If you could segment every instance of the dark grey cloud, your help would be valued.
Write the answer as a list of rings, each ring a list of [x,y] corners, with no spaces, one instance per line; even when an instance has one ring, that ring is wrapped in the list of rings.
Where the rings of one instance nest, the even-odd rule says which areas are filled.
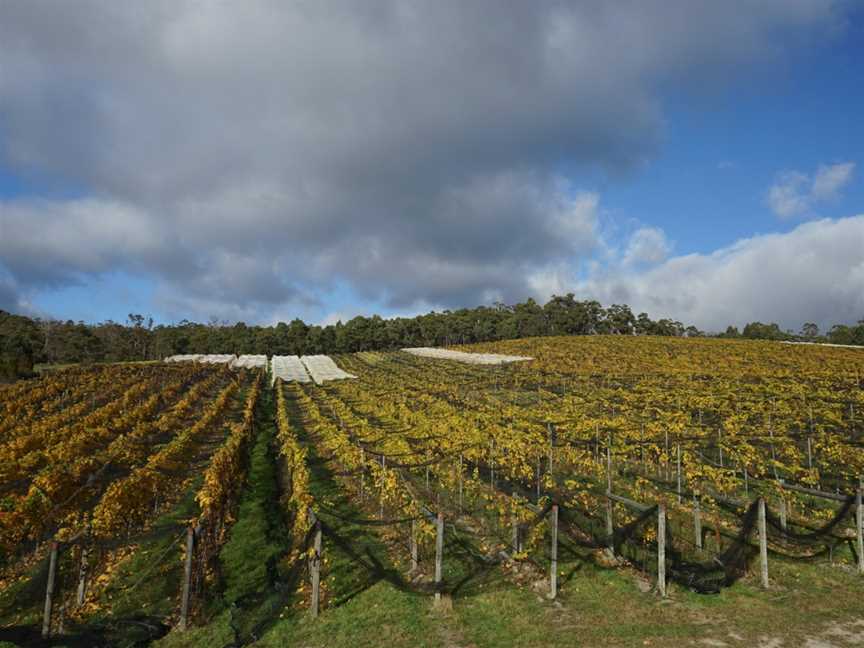
[[[0,203],[0,262],[22,286],[40,286],[115,269],[155,275],[177,308],[221,308],[226,312],[265,313],[280,302],[312,300],[315,292],[345,281],[363,295],[402,309],[416,302],[449,306],[495,298],[521,299],[533,288],[532,276],[590,253],[598,244],[597,197],[560,178],[559,168],[627,172],[654,156],[663,137],[662,88],[724,88],[731,71],[782,58],[787,44],[829,32],[843,19],[831,0],[780,0],[727,3],[662,0],[634,2],[326,1],[222,3],[176,0],[124,3],[6,0],[0,6],[0,160],[19,174],[52,174],[88,197],[63,200]]]

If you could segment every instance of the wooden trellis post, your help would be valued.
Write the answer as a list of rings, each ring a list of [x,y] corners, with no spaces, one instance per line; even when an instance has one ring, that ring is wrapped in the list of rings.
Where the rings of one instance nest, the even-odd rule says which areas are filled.
[[[780,521],[781,527],[784,532],[787,530],[787,507],[785,498],[781,498],[779,503],[780,509]]]
[[[189,607],[191,590],[191,580],[194,548],[195,532],[194,528],[191,526],[187,528],[186,551],[181,599],[181,606],[179,624],[179,630],[184,632],[187,628]]]
[[[697,548],[701,550],[703,547],[702,536],[701,513],[701,508],[700,501],[697,496],[694,496],[694,506],[693,510],[694,514],[694,528],[695,544]]]
[[[411,571],[412,573],[416,571],[418,567],[418,549],[416,527],[416,520],[411,521],[410,545],[411,567]]]
[[[382,521],[384,518],[384,499],[385,495],[384,484],[385,478],[386,460],[384,454],[381,457],[381,488],[379,496],[379,517]]]
[[[490,440],[490,488],[494,490],[495,486],[495,469],[494,446],[494,440]]]
[[[758,529],[760,545],[760,559],[761,581],[762,586],[765,590],[769,587],[768,568],[767,539],[765,500],[760,497],[758,501]]]
[[[665,432],[665,444],[664,448],[665,468],[665,480],[668,481],[670,477],[669,472],[670,468],[669,453],[669,434],[667,429]]]
[[[538,455],[537,462],[536,487],[536,495],[538,502],[541,496],[541,459]]]
[[[442,578],[443,558],[443,546],[444,526],[443,513],[438,511],[436,523],[436,547],[435,570],[434,579],[435,577],[435,603],[439,604],[441,600],[441,592],[440,590]]]
[[[606,530],[608,546],[610,553],[614,554],[615,545],[614,538],[613,502],[607,492],[606,503]]]
[[[461,453],[459,456],[459,482],[458,486],[459,492],[459,507],[461,511],[463,504],[463,457]]]
[[[864,504],[862,504],[862,493],[864,490],[859,482],[859,487],[856,493],[856,530],[857,542],[858,564],[858,572],[864,575]]]
[[[361,456],[360,479],[360,496],[361,502],[364,498],[365,484],[365,449],[361,447]]]
[[[719,461],[721,469],[724,467],[724,462],[722,442],[722,433],[720,428],[718,428],[717,435],[718,439]]]
[[[607,491],[612,493],[612,469],[611,450],[610,446],[607,441],[606,456],[606,465],[607,487]]]
[[[320,520],[315,519],[315,531],[313,548],[314,552],[310,562],[310,568],[312,592],[310,611],[313,618],[317,617],[319,613],[320,597],[320,576],[322,545],[322,532]]]
[[[551,559],[550,574],[550,598],[553,599],[557,597],[557,573],[558,569],[557,560],[558,530],[558,504],[552,506],[550,514],[550,530],[551,540],[550,555]]]
[[[657,540],[658,556],[658,591],[662,597],[666,597],[665,545],[666,535],[666,514],[665,505],[661,503],[658,507]]]
[[[79,606],[83,605],[86,594],[87,575],[88,563],[88,548],[86,544],[82,542],[80,552],[79,575],[76,596],[76,604]]]
[[[53,599],[55,583],[57,561],[58,549],[58,542],[54,541],[51,544],[49,564],[48,580],[47,580],[45,601],[43,614],[42,637],[46,639],[50,636]]]

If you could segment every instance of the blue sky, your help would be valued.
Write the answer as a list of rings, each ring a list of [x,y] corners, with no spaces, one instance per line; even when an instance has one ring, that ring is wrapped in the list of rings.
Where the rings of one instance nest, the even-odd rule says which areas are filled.
[[[858,3],[798,0],[724,9],[713,3],[645,2],[614,11],[577,2],[527,4],[488,21],[461,3],[416,3],[411,10],[383,0],[368,11],[346,3],[337,20],[327,7],[296,11],[262,0],[243,11],[221,5],[152,2],[149,22],[137,13],[86,1],[54,12],[42,2],[9,2],[0,7],[0,54],[8,66],[0,81],[0,308],[61,319],[123,321],[130,312],[149,314],[160,322],[218,319],[268,323],[297,317],[320,323],[362,314],[398,315],[569,292],[606,303],[623,300],[655,317],[671,316],[713,330],[759,318],[795,329],[806,320],[826,325],[864,318],[864,216],[864,133],[864,8]]]

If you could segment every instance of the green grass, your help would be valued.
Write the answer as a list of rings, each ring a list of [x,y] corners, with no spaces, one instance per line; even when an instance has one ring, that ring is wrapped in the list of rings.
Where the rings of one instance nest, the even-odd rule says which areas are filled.
[[[279,562],[290,551],[291,541],[279,504],[278,468],[276,461],[273,394],[264,390],[256,412],[256,436],[249,452],[247,480],[237,512],[237,520],[228,533],[228,538],[218,557],[221,576],[218,592],[208,592],[208,605],[203,606],[204,624],[182,633],[176,630],[159,642],[160,646],[224,645],[235,640],[247,641],[274,623],[289,600],[286,591],[292,584],[292,572]]]
[[[441,645],[435,626],[434,614],[430,610],[428,598],[409,594],[396,589],[384,580],[371,586],[358,595],[343,604],[326,609],[317,620],[300,614],[281,622],[276,625],[254,645],[264,647],[297,646],[331,648],[359,648],[385,646],[389,648],[412,647],[429,647]]]

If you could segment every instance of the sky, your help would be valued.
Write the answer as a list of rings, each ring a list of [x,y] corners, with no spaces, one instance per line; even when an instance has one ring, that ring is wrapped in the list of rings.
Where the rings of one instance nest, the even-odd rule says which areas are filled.
[[[243,3],[191,0],[107,3],[100,0],[1,0],[0,5],[0,309],[36,316],[97,322],[141,312],[165,323],[188,319],[269,324],[298,317],[316,324],[363,315],[397,316],[571,293],[715,331],[757,320],[796,330],[806,321],[825,327],[864,319],[864,3],[835,0],[739,0],[731,4],[693,0],[584,1],[419,0],[253,0]]]

